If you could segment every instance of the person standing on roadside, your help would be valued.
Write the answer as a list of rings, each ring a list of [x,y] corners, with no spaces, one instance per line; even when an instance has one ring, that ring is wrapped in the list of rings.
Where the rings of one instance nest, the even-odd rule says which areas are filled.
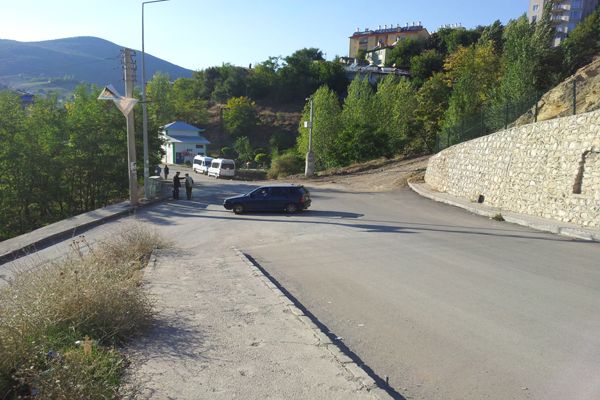
[[[169,169],[168,165],[166,164],[165,163],[164,172],[165,180],[167,180],[168,179]]]
[[[191,176],[187,173],[185,175],[185,180],[186,196],[187,200],[191,200],[192,198],[192,189],[194,182]]]
[[[157,165],[155,169],[155,176],[156,176],[160,177],[161,173],[161,169],[160,165]]]
[[[181,185],[181,180],[186,179],[179,176],[180,172],[178,170],[173,178],[173,199],[175,200],[179,200],[179,193]]]

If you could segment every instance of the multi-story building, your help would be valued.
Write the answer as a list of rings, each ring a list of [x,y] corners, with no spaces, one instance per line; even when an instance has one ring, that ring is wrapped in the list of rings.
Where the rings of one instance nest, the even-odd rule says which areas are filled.
[[[528,15],[530,22],[534,22],[541,19],[544,11],[545,5],[551,2],[551,19],[555,28],[556,33],[553,45],[558,46],[578,24],[597,8],[599,4],[599,0],[530,0]]]
[[[349,53],[349,57],[354,58],[358,55],[359,51],[367,52],[376,48],[380,48],[392,46],[399,41],[409,38],[420,39],[426,39],[430,36],[428,32],[420,23],[402,27],[398,25],[394,26],[390,25],[389,27],[386,25],[375,30],[371,30],[367,28],[362,32],[358,27],[356,31],[350,38]]]

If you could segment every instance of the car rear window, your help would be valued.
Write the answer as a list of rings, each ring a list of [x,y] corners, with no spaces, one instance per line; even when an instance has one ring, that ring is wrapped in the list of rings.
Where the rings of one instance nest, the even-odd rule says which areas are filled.
[[[227,170],[234,169],[234,164],[230,163],[222,163],[221,166],[221,168]]]

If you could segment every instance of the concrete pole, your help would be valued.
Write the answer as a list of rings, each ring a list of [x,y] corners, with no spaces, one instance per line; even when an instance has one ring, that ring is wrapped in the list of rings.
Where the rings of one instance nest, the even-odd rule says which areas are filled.
[[[144,195],[147,200],[149,197],[149,159],[148,128],[147,105],[146,82],[145,53],[144,26],[144,8],[145,4],[168,1],[170,0],[154,0],[150,1],[142,2],[142,101],[143,123],[143,141],[144,163]]]
[[[127,115],[127,137],[128,159],[129,182],[130,200],[130,205],[138,205],[137,174],[135,140],[134,113],[133,110]],[[135,71],[133,64],[132,51],[131,49],[125,49],[123,53],[124,74],[125,82],[125,97],[133,98],[133,91]]]
[[[305,174],[306,178],[307,177],[313,176],[315,171],[315,163],[314,154],[312,150],[312,140],[313,118],[313,98],[311,97],[309,98],[310,104],[310,108],[309,127],[308,125],[309,131],[309,136],[308,151],[306,155]]]
[[[147,200],[149,197],[149,166],[148,133],[147,101],[146,90],[146,80],[145,57],[144,25],[144,7],[145,3],[142,3],[142,101],[143,123],[143,141],[144,163],[144,196]]]

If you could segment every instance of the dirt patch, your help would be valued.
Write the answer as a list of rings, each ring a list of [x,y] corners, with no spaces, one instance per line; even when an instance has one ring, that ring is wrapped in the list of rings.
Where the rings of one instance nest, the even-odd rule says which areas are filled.
[[[309,184],[317,186],[335,186],[342,187],[346,190],[361,192],[382,192],[394,190],[406,186],[408,179],[419,176],[424,174],[430,156],[424,156],[420,157],[407,159],[383,159],[373,160],[366,163],[352,165],[347,167],[320,172],[315,178],[308,179],[300,175],[292,177],[289,177],[285,180],[297,183]]]

